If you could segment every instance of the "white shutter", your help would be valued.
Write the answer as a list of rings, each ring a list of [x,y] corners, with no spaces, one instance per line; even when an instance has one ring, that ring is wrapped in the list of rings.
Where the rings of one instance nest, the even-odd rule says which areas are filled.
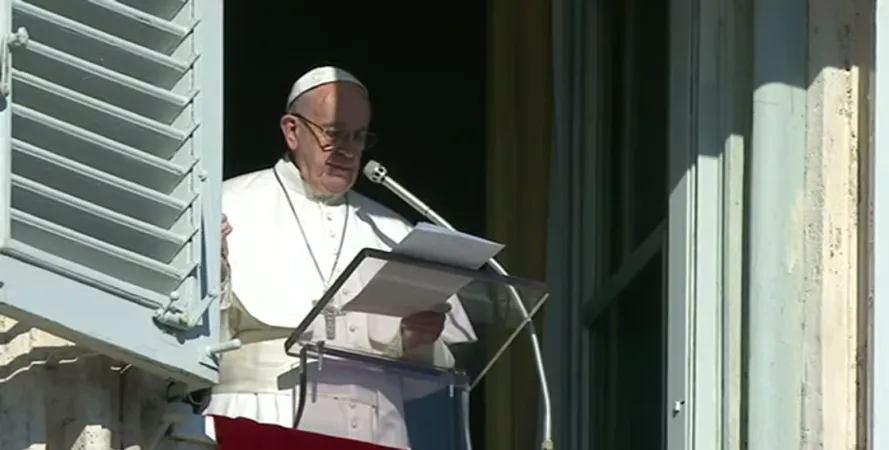
[[[7,94],[0,127],[0,312],[121,360],[197,387],[216,381],[216,364],[208,351],[219,343],[218,301],[221,168],[222,159],[222,0],[0,0],[0,33],[5,39],[0,56],[0,88]]]

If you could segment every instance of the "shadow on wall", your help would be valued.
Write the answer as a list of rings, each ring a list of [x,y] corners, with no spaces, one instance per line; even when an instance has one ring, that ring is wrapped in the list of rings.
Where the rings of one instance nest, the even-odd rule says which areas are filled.
[[[76,347],[63,340],[0,315],[0,450],[22,450],[43,444],[48,449],[67,449],[100,450],[128,448],[145,448],[155,432],[165,405],[164,396],[166,384],[163,380],[135,369],[129,370],[103,356]]]

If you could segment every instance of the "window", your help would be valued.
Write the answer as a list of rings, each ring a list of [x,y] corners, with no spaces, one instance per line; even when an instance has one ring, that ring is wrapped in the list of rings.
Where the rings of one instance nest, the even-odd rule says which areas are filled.
[[[665,0],[636,0],[628,2],[609,2],[604,13],[611,17],[610,44],[606,66],[613,68],[606,78],[613,96],[605,107],[610,121],[603,144],[593,149],[605,169],[595,175],[606,178],[599,186],[604,190],[601,212],[603,246],[596,256],[603,282],[585,307],[585,318],[589,331],[593,384],[590,402],[593,446],[604,449],[659,449],[663,440],[664,361],[665,357],[665,238],[668,195],[668,139],[669,37],[668,32],[669,2]]]

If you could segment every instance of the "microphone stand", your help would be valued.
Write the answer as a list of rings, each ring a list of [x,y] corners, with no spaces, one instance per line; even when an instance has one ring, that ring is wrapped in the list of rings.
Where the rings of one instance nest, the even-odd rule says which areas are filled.
[[[543,423],[543,439],[541,443],[541,450],[554,450],[554,445],[552,438],[552,419],[551,402],[545,367],[536,328],[517,290],[512,286],[507,286],[508,294],[515,304],[527,325],[537,372],[544,412]],[[413,194],[394,180],[387,176],[387,169],[381,164],[372,160],[365,165],[363,172],[370,181],[384,186],[433,223],[444,228],[454,231],[459,231],[445,219]],[[494,258],[490,258],[487,263],[495,272],[503,276],[510,276],[506,269]]]

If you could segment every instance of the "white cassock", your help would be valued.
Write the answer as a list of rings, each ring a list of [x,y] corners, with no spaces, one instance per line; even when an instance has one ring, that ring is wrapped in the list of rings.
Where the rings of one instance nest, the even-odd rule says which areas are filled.
[[[310,199],[306,194],[299,171],[284,158],[272,168],[237,177],[224,183],[223,209],[234,229],[228,240],[231,288],[224,305],[224,320],[231,338],[240,338],[245,346],[221,356],[220,382],[214,389],[206,414],[248,418],[263,423],[292,427],[298,394],[297,358],[286,356],[283,341],[306,315],[325,290],[326,284],[334,280],[362,248],[389,250],[411,231],[412,225],[389,209],[355,192],[350,192],[340,201],[328,204]],[[400,376],[364,371],[357,367],[330,364],[325,361],[323,371],[310,373],[306,408],[299,429],[400,448],[409,448],[409,442],[403,412],[404,400],[409,397]],[[312,340],[325,340],[333,345],[382,354],[400,342],[400,318],[348,312],[336,318],[335,339],[326,339],[324,319],[319,317],[311,328]],[[446,344],[475,341],[476,337],[460,301],[452,297],[444,332],[438,343],[412,356],[443,363],[449,355]],[[341,292],[347,296],[362,286],[346,286]],[[305,234],[304,238],[294,214],[298,216]],[[212,423],[207,421],[208,434],[213,435]]]

